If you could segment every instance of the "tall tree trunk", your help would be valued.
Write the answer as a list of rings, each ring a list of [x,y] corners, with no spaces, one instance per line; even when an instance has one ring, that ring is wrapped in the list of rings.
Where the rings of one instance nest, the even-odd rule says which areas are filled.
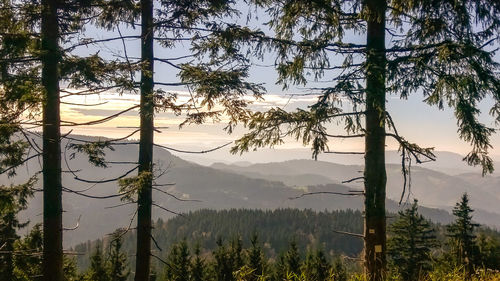
[[[57,12],[57,0],[42,0],[42,7],[41,35],[42,43],[42,83],[44,91],[43,110],[43,266],[43,278],[47,281],[63,281],[62,221],[62,196],[60,130],[60,109],[59,86],[59,76],[58,65],[60,60],[59,47],[59,34]]]
[[[367,20],[366,99],[366,126],[365,149],[365,169],[364,173],[365,195],[364,250],[365,269],[370,281],[379,281],[384,280],[386,268],[386,212],[385,208],[386,190],[385,147],[385,100],[386,96],[385,83],[386,62],[385,49],[385,16],[386,4],[385,0],[366,0],[364,4]]]
[[[153,4],[151,0],[141,0],[141,56],[143,64],[141,74],[140,131],[139,164],[139,176],[147,174],[142,183],[138,195],[137,232],[137,252],[135,281],[144,281],[149,280],[150,269],[152,220],[151,216],[152,210],[152,174],[153,152],[154,107],[153,94],[154,83],[153,76],[154,71],[153,50],[153,38],[154,34],[153,25]]]

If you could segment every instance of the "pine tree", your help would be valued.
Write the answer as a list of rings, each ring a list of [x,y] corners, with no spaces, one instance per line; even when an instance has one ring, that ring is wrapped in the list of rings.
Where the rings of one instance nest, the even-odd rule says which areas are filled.
[[[388,243],[388,256],[392,267],[396,269],[401,278],[408,281],[421,280],[432,267],[432,249],[437,246],[437,242],[434,230],[431,226],[429,221],[418,213],[418,209],[417,200],[415,200],[412,206],[404,211],[400,211],[398,217],[395,222],[390,225]]]
[[[21,223],[18,218],[19,212],[27,208],[27,200],[33,195],[32,186],[35,183],[33,179],[26,184],[6,186],[0,186],[0,278],[6,280],[14,280],[14,276],[15,242],[20,238],[17,233],[21,229],[27,226],[28,222]],[[21,254],[32,254],[30,252]]]
[[[231,246],[229,250],[229,257],[232,262],[232,271],[233,273],[241,268],[245,263],[245,259],[243,251],[242,238],[238,234],[231,242]]]
[[[233,270],[234,261],[232,259],[232,253],[231,255],[232,250],[225,245],[224,245],[223,241],[220,236],[216,241],[217,247],[213,253],[214,259],[214,263],[213,267],[215,272],[216,280],[219,281],[234,281]]]
[[[42,258],[41,256],[43,244],[43,236],[40,224],[36,224],[25,237],[20,239],[15,242],[15,251],[23,254],[14,256],[15,274],[15,280],[22,281],[32,281],[34,276],[39,276],[36,280],[40,280],[42,275]]]
[[[322,250],[316,250],[314,251],[309,251],[303,264],[301,270],[302,274],[306,280],[325,281],[329,276],[329,271],[330,267]]]
[[[476,238],[475,229],[480,225],[472,222],[472,210],[469,205],[469,198],[466,192],[464,193],[461,198],[460,202],[457,202],[453,210],[453,214],[457,219],[451,224],[447,226],[447,235],[449,238],[449,242],[455,264],[464,268],[469,277],[474,271],[474,267],[476,264],[478,250],[476,242]]]
[[[206,266],[205,261],[201,256],[201,252],[200,245],[198,242],[195,246],[194,251],[194,255],[195,255],[190,265],[190,281],[202,281],[206,280]]]
[[[85,280],[90,281],[109,281],[110,277],[106,266],[105,260],[103,259],[103,255],[99,244],[98,244],[92,256],[91,257],[91,262],[90,266],[85,275]]]
[[[126,255],[122,251],[122,234],[123,230],[119,229],[112,234],[111,239],[111,243],[110,247],[111,249],[109,253],[108,262],[108,270],[110,278],[110,281],[126,281],[130,275],[130,271],[128,267],[128,263]]]
[[[500,270],[500,240],[496,237],[482,233],[480,233],[477,238],[477,243],[479,251],[479,258],[478,262],[480,266],[486,268],[494,270]]]
[[[258,235],[259,234],[255,233],[251,236],[251,247],[248,251],[248,264],[249,268],[253,270],[251,276],[251,280],[255,281],[258,280],[259,276],[263,276],[265,267],[264,254],[260,245],[259,244]]]
[[[301,261],[297,243],[294,237],[289,243],[287,251],[279,255],[278,261],[275,266],[275,270],[274,274],[275,276],[274,280],[284,280],[288,276],[300,276],[301,272]]]
[[[178,243],[172,246],[172,247],[167,258],[167,263],[165,268],[165,272],[166,280],[173,281],[190,281],[190,270],[191,260],[189,250],[185,239]]]

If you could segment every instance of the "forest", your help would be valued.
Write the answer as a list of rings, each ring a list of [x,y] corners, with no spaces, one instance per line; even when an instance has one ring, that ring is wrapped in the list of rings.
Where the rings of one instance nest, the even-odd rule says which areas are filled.
[[[483,178],[495,183],[495,159],[500,121],[500,2],[488,0],[173,0],[0,0],[0,280],[74,280],[299,280],[310,281],[333,280],[499,280],[500,243],[497,230],[476,223],[469,185],[460,198],[446,198],[452,220],[446,224],[434,223],[420,214],[412,183],[416,165],[439,161],[434,143],[450,142],[433,136],[451,128],[457,141],[468,149],[460,158]],[[203,155],[224,150],[243,159],[253,151],[288,145],[306,147],[313,161],[324,155],[346,155],[362,157],[363,164],[353,175],[342,175],[328,186],[328,170],[317,188],[292,183],[307,179],[266,180],[219,170],[221,187],[194,177],[196,173],[215,174],[209,170],[182,160],[185,181],[199,182],[190,192],[218,198],[221,206],[233,199],[242,207],[260,206],[263,210],[226,210],[216,205],[210,210],[183,212],[161,202],[160,195],[180,204],[203,204],[206,198],[193,198],[190,193],[180,192],[169,178],[175,156],[158,159],[159,149],[182,155]],[[115,208],[133,208],[133,213],[121,212],[129,223],[96,242],[68,245],[71,237],[80,228],[90,227],[85,213],[75,216],[68,211],[83,201],[88,211],[100,202],[113,202],[100,210],[92,222],[103,228],[114,221],[97,220]],[[357,197],[362,210],[303,210],[281,209],[258,193],[263,190],[283,201],[334,197],[337,202]],[[388,186],[392,186],[386,155],[390,147],[397,151],[401,183],[398,198],[399,213],[389,213]],[[432,108],[449,114],[429,122],[443,125],[439,130],[411,134],[429,125],[419,119],[435,114]],[[403,112],[401,102],[426,105],[425,112]],[[498,203],[498,192],[482,191],[486,202]],[[444,184],[430,176],[435,193]],[[39,214],[26,216],[33,205],[41,206]],[[195,137],[196,148],[181,145]],[[109,158],[119,147],[128,153]],[[301,103],[294,108],[286,106],[300,98]],[[273,162],[272,152],[262,161]],[[498,208],[486,215],[499,216]],[[86,165],[74,165],[84,157]],[[310,179],[322,175],[301,175]]]

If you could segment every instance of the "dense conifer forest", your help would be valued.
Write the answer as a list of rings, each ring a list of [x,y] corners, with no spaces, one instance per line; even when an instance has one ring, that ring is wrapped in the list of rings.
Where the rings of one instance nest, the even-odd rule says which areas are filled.
[[[482,223],[497,226],[500,177],[494,176],[500,123],[500,0],[2,0],[0,4],[0,281],[394,281],[500,281],[500,234],[476,222],[472,200]],[[249,164],[236,169],[219,164],[209,168],[193,164],[159,150],[192,156],[224,151],[223,163],[230,154],[240,156],[262,148],[272,152],[258,161],[273,162],[273,150],[286,143],[288,148],[305,147],[311,160],[327,154],[361,157],[357,166],[314,164],[299,159],[269,170]],[[438,160],[436,147],[460,153],[460,160],[475,169],[473,175],[452,176],[413,167]],[[101,239],[73,246],[72,234],[87,226],[86,236]],[[421,199],[414,195],[413,176],[426,181]],[[388,164],[387,150],[397,151],[397,166]],[[129,225],[103,237],[103,233],[125,222]],[[445,217],[438,225],[423,214]],[[419,209],[417,199],[428,201],[423,206],[445,209]],[[103,215],[113,209],[116,222]],[[468,196],[473,189],[481,194],[477,199]],[[75,165],[79,157],[85,165]],[[36,215],[29,212],[38,205]]]
[[[304,275],[307,280],[347,280],[348,276],[360,273],[359,257],[362,251],[362,240],[349,234],[358,234],[362,229],[362,213],[358,211],[315,212],[310,210],[282,209],[271,211],[239,209],[217,211],[213,210],[201,210],[189,213],[164,221],[160,219],[155,223],[153,252],[157,258],[152,262],[160,280],[194,280],[189,275],[195,263],[203,260],[205,280],[248,280],[235,278],[239,274],[253,274],[252,268],[257,267],[252,263],[257,249],[261,268],[265,268],[265,276],[271,280],[288,280],[284,275],[289,274]],[[389,250],[390,264],[392,275],[407,278],[420,275],[415,273],[421,270],[438,274],[439,270],[457,270],[457,277],[464,272],[459,270],[463,261],[457,260],[453,238],[455,231],[448,231],[455,224],[445,225],[432,223],[418,214],[418,206],[414,204],[398,214],[392,214],[390,222]],[[479,227],[470,234],[474,241],[470,245],[476,249],[474,260],[476,267],[491,270],[500,270],[500,232],[486,227]],[[80,253],[75,260],[81,272],[93,271],[91,263],[100,255],[104,265],[114,242],[115,234],[101,239],[80,244],[74,247],[74,251]],[[122,251],[128,262],[133,263],[135,232],[131,232],[121,238]],[[228,279],[217,275],[222,266],[219,262],[220,255],[225,256],[228,261],[237,260],[234,264],[226,264],[227,270],[236,274]],[[413,253],[409,246],[415,241],[417,252]],[[177,279],[176,274],[187,274],[184,279]],[[412,266],[413,274],[405,275],[409,270],[406,266]],[[311,278],[311,274],[325,274]],[[186,270],[177,268],[185,266]],[[176,269],[171,269],[175,263]]]

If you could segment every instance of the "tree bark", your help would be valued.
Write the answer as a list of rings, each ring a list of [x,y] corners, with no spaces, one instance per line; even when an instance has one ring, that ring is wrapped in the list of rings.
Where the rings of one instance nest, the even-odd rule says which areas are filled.
[[[141,0],[141,53],[142,63],[141,78],[140,125],[139,169],[139,175],[144,175],[144,173],[150,173],[142,183],[138,193],[137,230],[137,245],[135,281],[144,281],[149,280],[151,251],[151,236],[152,224],[151,220],[152,206],[152,176],[153,154],[154,105],[153,96],[154,81],[153,78],[154,68],[153,55],[153,38],[154,34],[153,25],[153,4],[151,0]]]
[[[386,190],[385,147],[385,105],[386,101],[385,78],[386,67],[385,44],[385,18],[386,4],[385,0],[366,0],[364,4],[364,11],[367,18],[367,48],[366,71],[366,121],[365,154],[365,169],[364,173],[365,197],[364,246],[364,256],[366,273],[370,281],[384,281],[386,268],[386,212],[385,208]]]
[[[58,66],[60,60],[59,45],[59,34],[57,12],[57,1],[53,0],[42,0],[41,36],[42,58],[42,83],[44,91],[43,108],[43,260],[42,265],[43,275],[43,279],[47,281],[63,281],[63,276],[62,223],[62,187],[61,172],[60,121],[59,75]]]

